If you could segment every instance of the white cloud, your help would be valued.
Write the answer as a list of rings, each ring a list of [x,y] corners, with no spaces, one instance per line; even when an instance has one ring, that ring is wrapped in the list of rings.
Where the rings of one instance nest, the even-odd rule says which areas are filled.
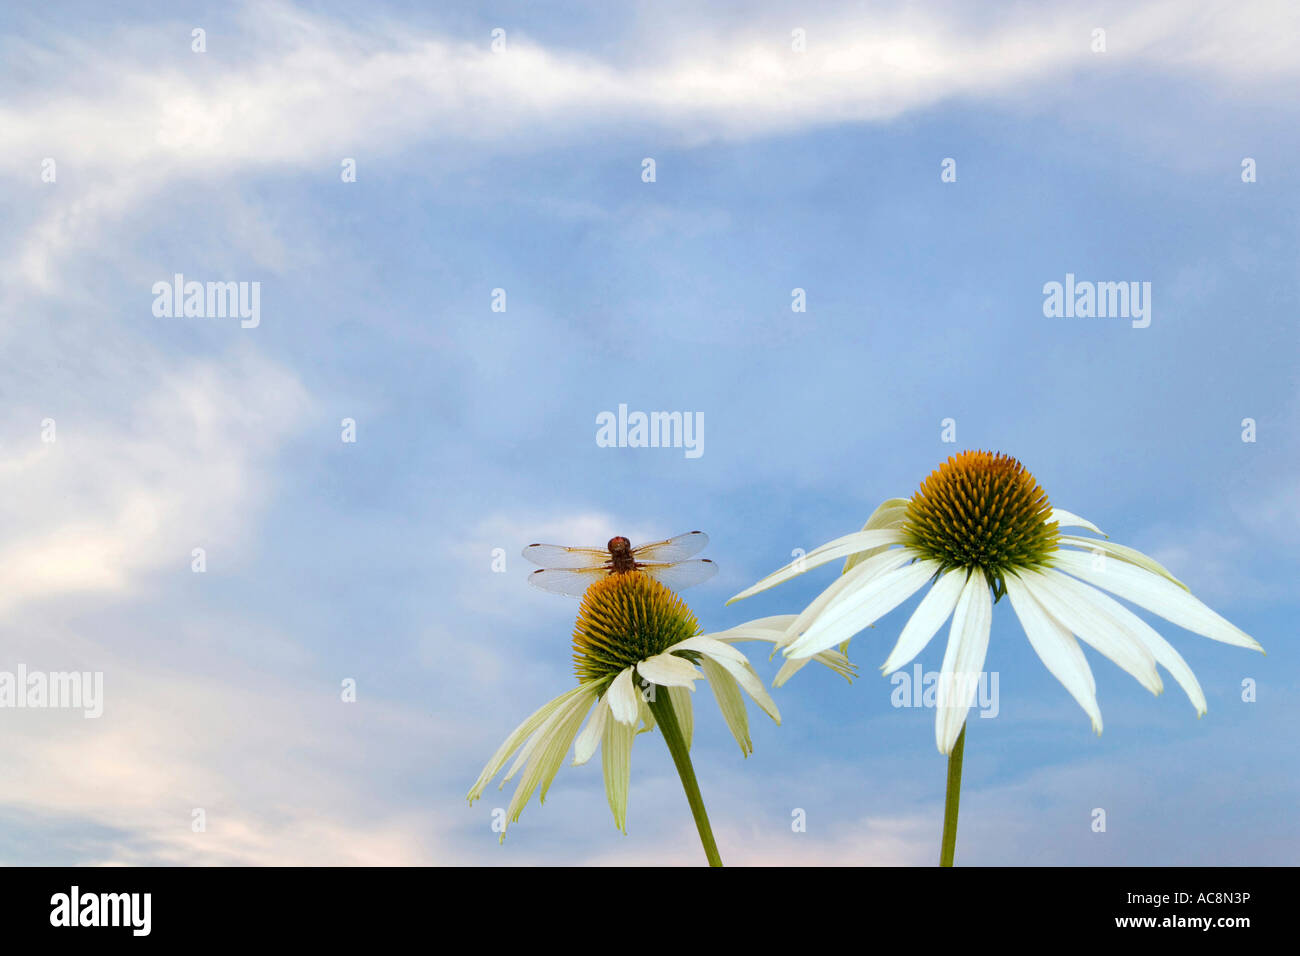
[[[13,409],[8,421],[27,425],[10,431],[0,456],[0,510],[7,532],[0,546],[0,608],[71,592],[128,592],[140,573],[164,567],[188,568],[193,548],[205,547],[215,559],[238,545],[270,490],[262,468],[307,407],[306,394],[293,375],[246,352],[216,360],[198,360],[155,374],[147,391],[126,407],[113,410],[76,405],[54,418],[55,441],[44,442],[38,425],[46,416],[39,404],[21,404]],[[108,378],[108,388],[130,389],[129,369],[118,369]]]
[[[1261,0],[1191,10],[1186,3],[1113,4],[1084,11],[1010,11],[961,22],[910,10],[848,14],[808,24],[808,52],[791,53],[788,32],[744,30],[672,41],[670,35],[633,67],[548,48],[513,34],[504,53],[491,53],[487,36],[466,38],[414,33],[397,25],[365,33],[288,6],[259,7],[246,18],[247,33],[224,43],[245,54],[226,68],[193,69],[194,57],[173,32],[152,31],[156,60],[112,72],[89,45],[69,47],[82,68],[106,79],[95,94],[48,92],[39,111],[12,105],[0,114],[11,144],[0,160],[16,170],[32,155],[66,156],[85,170],[150,167],[155,176],[186,168],[220,172],[247,165],[299,164],[391,145],[408,138],[521,142],[521,134],[570,122],[585,126],[623,120],[662,122],[691,138],[758,135],[820,123],[885,119],[953,97],[1013,92],[1030,79],[1062,75],[1098,59],[1089,46],[1095,25],[1107,29],[1109,58],[1149,69],[1209,73],[1231,81],[1300,73],[1287,39],[1300,17],[1292,4]]]
[[[408,755],[446,749],[447,743],[424,714],[379,702],[363,692],[356,703],[342,703],[337,683],[293,681],[212,661],[220,673],[172,670],[108,648],[102,632],[91,641],[34,614],[21,620],[21,639],[5,646],[5,665],[59,661],[69,669],[91,669],[103,672],[103,716],[86,720],[79,711],[4,710],[4,759],[9,770],[0,781],[0,804],[8,815],[21,814],[35,833],[45,828],[97,833],[93,840],[64,839],[56,852],[78,854],[75,864],[282,865],[424,865],[437,861],[428,812],[395,799],[392,792],[409,771]],[[204,810],[206,830],[193,831],[194,809]],[[402,742],[395,748],[374,748],[375,738]],[[130,645],[130,635],[117,634],[118,647]]]
[[[1300,9],[1288,3],[1259,0],[1194,8],[1185,3],[1112,4],[1087,10],[985,10],[960,20],[904,7],[894,11],[843,11],[808,23],[808,52],[791,52],[788,28],[766,18],[743,29],[650,37],[635,62],[606,60],[544,46],[515,31],[504,53],[491,53],[486,35],[472,38],[419,33],[397,23],[364,31],[284,5],[249,7],[242,34],[223,37],[221,48],[195,55],[175,27],[134,26],[119,46],[136,52],[134,62],[102,54],[102,37],[63,41],[52,50],[13,51],[12,58],[38,70],[62,59],[76,68],[0,107],[0,129],[6,131],[0,169],[21,181],[36,182],[39,157],[54,157],[62,169],[52,210],[29,228],[9,275],[48,291],[54,285],[54,260],[63,250],[91,247],[100,225],[158,187],[187,178],[224,179],[252,170],[311,169],[326,183],[337,177],[341,157],[371,158],[419,143],[525,149],[629,124],[658,130],[653,139],[668,146],[769,135],[834,123],[884,121],[961,97],[1044,100],[1058,95],[1061,81],[1086,71],[1101,78],[1122,67],[1221,82],[1249,96],[1273,85],[1289,98],[1300,66],[1287,41],[1300,25]],[[1107,30],[1108,52],[1090,51],[1091,30],[1099,24]]]

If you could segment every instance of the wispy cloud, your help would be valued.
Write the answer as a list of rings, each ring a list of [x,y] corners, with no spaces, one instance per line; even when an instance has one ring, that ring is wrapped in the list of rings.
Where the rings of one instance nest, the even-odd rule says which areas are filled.
[[[6,537],[0,545],[0,609],[69,592],[130,592],[139,573],[167,566],[188,567],[194,547],[202,547],[216,555],[239,544],[271,490],[264,470],[285,434],[297,424],[308,405],[305,391],[289,373],[250,354],[235,354],[222,362],[194,361],[164,373],[154,388],[114,418],[90,410],[49,418],[39,406],[16,410],[12,420],[26,424],[22,437],[10,432],[11,452],[0,459],[0,511],[6,519]]]
[[[341,157],[373,157],[421,143],[531,150],[593,130],[647,124],[680,145],[757,137],[836,123],[885,121],[961,97],[1050,100],[1060,79],[1101,62],[1091,48],[1093,28],[1107,30],[1106,70],[1125,68],[1230,84],[1285,83],[1300,71],[1285,38],[1300,26],[1300,13],[1292,4],[1258,0],[1195,11],[1180,3],[1113,4],[1088,10],[1002,11],[992,7],[964,22],[909,7],[874,12],[848,11],[803,22],[808,48],[799,53],[769,15],[744,28],[682,38],[666,32],[633,64],[548,47],[508,30],[504,52],[492,52],[489,38],[414,31],[396,22],[364,30],[287,4],[250,6],[241,18],[242,32],[197,55],[180,26],[125,26],[117,56],[107,57],[100,37],[67,38],[48,48],[12,43],[13,65],[47,63],[52,55],[79,64],[75,80],[26,91],[0,106],[0,171],[35,182],[42,157],[53,157],[63,170],[54,209],[29,227],[10,273],[49,291],[58,250],[89,245],[104,222],[168,183],[193,178],[225,180],[246,171],[313,168],[324,179],[336,176]]]

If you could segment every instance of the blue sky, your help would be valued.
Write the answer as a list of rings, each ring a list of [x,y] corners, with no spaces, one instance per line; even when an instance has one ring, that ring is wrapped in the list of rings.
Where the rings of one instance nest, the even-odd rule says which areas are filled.
[[[501,4],[489,12],[436,5],[52,5],[0,15],[0,528],[0,669],[102,671],[105,713],[3,709],[0,860],[13,863],[699,863],[701,857],[668,755],[656,734],[636,742],[627,836],[611,824],[598,767],[566,768],[499,847],[490,819],[509,791],[467,808],[463,795],[502,738],[533,709],[572,686],[569,639],[578,602],[529,589],[520,548],[535,540],[581,545],[707,530],[718,577],[683,594],[707,631],[801,608],[834,578],[830,567],[735,606],[724,600],[803,549],[858,528],[881,499],[907,495],[945,457],[966,447],[1002,450],[1024,461],[1056,503],[1166,563],[1197,595],[1264,644],[1268,657],[1215,643],[1150,617],[1196,670],[1210,703],[1200,721],[1175,685],[1158,698],[1091,653],[1106,729],[1102,737],[1033,653],[1005,602],[997,607],[987,668],[1000,674],[1000,713],[969,728],[959,863],[1279,864],[1297,857],[1297,595],[1297,257],[1295,8],[1256,3],[964,4]],[[702,686],[693,756],[726,862],[931,864],[937,855],[945,770],[928,709],[892,707],[880,664],[915,601],[853,640],[854,685],[810,667],[776,693],[782,727],[751,709],[755,754],[743,760]],[[153,316],[151,285],[180,272],[190,279],[261,282],[261,322]],[[704,451],[598,448],[595,418],[618,407],[703,413]],[[1044,317],[1042,288],[1065,278],[1152,283],[1152,320]],[[807,833],[790,832],[792,809],[807,810]],[[807,30],[807,52],[790,51],[792,29]],[[356,159],[357,182],[340,181],[342,159]],[[207,572],[190,571],[194,547],[206,549]],[[356,420],[357,442],[340,441],[342,419]],[[937,640],[919,660],[937,670]]]

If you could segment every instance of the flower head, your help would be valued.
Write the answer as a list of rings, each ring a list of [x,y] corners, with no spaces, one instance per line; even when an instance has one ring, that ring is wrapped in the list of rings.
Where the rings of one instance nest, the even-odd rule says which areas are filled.
[[[1103,534],[1087,520],[1052,506],[1036,480],[1016,459],[1000,454],[969,451],[951,457],[922,482],[910,499],[889,499],[878,508],[862,530],[831,541],[730,599],[742,599],[833,560],[847,559],[844,574],[793,620],[776,643],[793,662],[842,644],[931,583],[881,669],[886,675],[913,660],[950,617],[951,624],[937,691],[936,740],[941,753],[951,752],[975,695],[989,640],[993,603],[1006,594],[1035,652],[1089,716],[1097,734],[1103,729],[1093,676],[1076,637],[1119,665],[1155,694],[1164,690],[1157,664],[1169,672],[1185,691],[1200,716],[1207,709],[1204,693],[1182,656],[1148,624],[1104,591],[1132,602],[1179,626],[1215,640],[1263,651],[1258,643],[1200,602],[1160,564],[1140,552],[1104,539],[1061,533],[1068,526]]]
[[[711,635],[702,634],[694,615],[675,593],[647,575],[636,571],[609,575],[591,586],[584,596],[573,634],[574,662],[580,685],[551,701],[518,726],[489,761],[467,796],[472,803],[513,756],[514,760],[501,785],[523,772],[507,811],[507,823],[517,821],[530,796],[540,788],[540,803],[572,745],[575,765],[586,763],[600,747],[606,791],[616,826],[625,831],[631,748],[635,736],[655,728],[652,706],[658,694],[665,694],[689,749],[693,726],[692,693],[695,681],[704,677],[712,688],[725,721],[745,755],[753,751],[741,688],[776,722],[780,722],[779,711],[745,656],[730,644],[747,640],[774,640],[785,631],[764,621]],[[828,657],[842,673],[848,666],[841,654]]]
[[[700,630],[696,617],[678,595],[642,573],[608,575],[591,586],[583,597],[573,635],[575,669],[580,682],[615,677],[626,669],[667,651],[670,647],[698,634]]]
[[[968,451],[950,458],[926,479],[909,501],[901,529],[907,546],[920,555],[938,562],[943,571],[958,568],[982,571],[989,582],[1000,581],[1005,573],[1018,569],[1047,567],[1051,553],[1056,549],[1059,536],[1057,523],[1051,520],[1051,507],[1046,494],[1020,462],[1006,455]]]

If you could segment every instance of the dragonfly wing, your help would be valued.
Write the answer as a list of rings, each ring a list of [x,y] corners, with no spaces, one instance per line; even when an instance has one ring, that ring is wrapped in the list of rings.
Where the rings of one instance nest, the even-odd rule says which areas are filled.
[[[633,556],[639,562],[668,563],[682,561],[698,553],[708,544],[709,537],[704,533],[697,530],[668,539],[640,546],[633,549]]]
[[[603,567],[612,559],[607,549],[568,547],[546,544],[531,544],[522,550],[522,556],[546,568],[569,569]]]
[[[573,596],[582,596],[591,585],[605,576],[608,572],[603,568],[585,569],[570,569],[555,568],[551,569],[542,569],[531,572],[528,577],[530,584],[543,590]]]
[[[639,570],[655,579],[665,586],[674,591],[704,582],[717,573],[717,564],[707,558],[671,564],[653,564],[639,565]]]

